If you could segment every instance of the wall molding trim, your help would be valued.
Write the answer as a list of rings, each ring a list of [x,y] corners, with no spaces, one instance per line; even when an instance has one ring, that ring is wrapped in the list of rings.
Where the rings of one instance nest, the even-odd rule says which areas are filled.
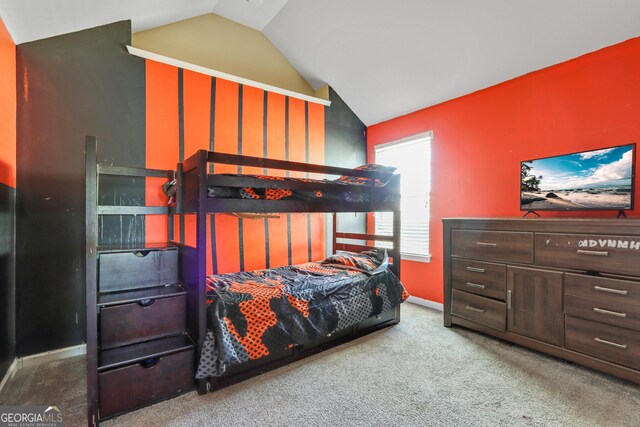
[[[74,346],[45,352],[27,356],[17,359],[18,363],[18,370],[30,367],[38,366],[48,362],[86,354],[86,344],[81,344],[83,345]]]
[[[327,106],[331,105],[330,101],[281,88],[252,80],[208,68],[184,61],[141,49],[129,45],[125,45],[128,53],[134,56],[158,62],[199,73],[253,87],[267,91],[302,100]]]
[[[0,393],[8,382],[10,380],[14,377],[16,373],[19,369],[19,366],[18,359],[14,359],[4,376],[0,382]]]
[[[422,306],[439,311],[443,311],[443,304],[413,296],[409,296],[406,301],[410,303]]]

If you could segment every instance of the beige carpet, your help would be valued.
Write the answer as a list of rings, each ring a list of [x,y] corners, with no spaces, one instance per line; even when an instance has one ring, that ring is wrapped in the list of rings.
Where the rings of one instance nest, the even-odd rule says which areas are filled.
[[[195,392],[105,422],[105,426],[205,426],[289,426],[387,426],[640,426],[640,391],[638,386],[571,364],[459,328],[447,329],[442,326],[441,313],[405,303],[400,324],[220,391],[199,397]],[[39,368],[19,372],[0,397],[0,404],[38,402],[49,395],[65,403],[68,425],[83,425],[82,360],[77,358]],[[46,370],[56,372],[52,378]],[[64,378],[57,378],[62,371]]]

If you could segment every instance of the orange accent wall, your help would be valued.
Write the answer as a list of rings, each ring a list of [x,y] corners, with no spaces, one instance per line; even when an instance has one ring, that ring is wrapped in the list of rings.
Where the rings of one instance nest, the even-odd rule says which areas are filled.
[[[213,103],[213,138],[215,151],[254,156],[263,156],[266,147],[267,157],[285,160],[287,135],[289,140],[289,159],[304,162],[307,156],[306,139],[307,133],[309,140],[308,158],[311,163],[324,163],[324,106],[309,104],[307,115],[304,101],[289,98],[289,114],[286,120],[286,96],[266,92],[262,90],[215,78],[215,100],[211,101],[212,77],[185,70],[183,74],[182,95],[184,142],[184,157],[188,157],[200,149],[210,149],[212,108]],[[218,273],[239,271],[243,260],[245,270],[267,268],[267,257],[270,267],[288,265],[288,246],[292,247],[293,262],[306,262],[310,247],[314,261],[324,257],[325,239],[324,215],[312,214],[308,228],[307,215],[291,215],[291,243],[288,239],[287,214],[276,219],[242,220],[227,215],[215,215],[215,223],[217,255],[216,263]],[[146,139],[147,167],[174,169],[179,159],[180,135],[180,102],[179,69],[147,60],[146,75],[147,135]],[[157,241],[164,235],[167,225],[166,219],[147,218],[146,228],[147,242]],[[147,179],[147,205],[162,204],[168,202],[160,191],[161,180]],[[194,215],[185,215],[185,243],[194,244],[195,220]],[[237,173],[237,166],[215,165],[215,173]],[[207,274],[213,273],[212,256],[207,253]],[[261,168],[244,168],[243,173],[263,174]],[[175,240],[179,239],[179,219],[175,218]],[[211,243],[211,224],[208,218],[208,248]],[[282,175],[282,171],[272,170],[269,174]],[[267,113],[265,122],[265,101]]]
[[[430,130],[435,133],[432,148],[431,237],[432,263],[402,262],[402,280],[410,293],[417,297],[439,302],[443,301],[442,217],[515,217],[523,215],[519,209],[519,167],[522,160],[636,142],[640,142],[640,37],[630,40],[459,98],[372,126],[368,128],[368,156],[373,160],[373,146]],[[614,217],[615,212],[541,212],[542,217]],[[636,187],[636,208],[632,215],[639,216],[640,198]]]
[[[0,19],[0,183],[10,186],[15,188],[16,184],[16,47],[3,22]]]

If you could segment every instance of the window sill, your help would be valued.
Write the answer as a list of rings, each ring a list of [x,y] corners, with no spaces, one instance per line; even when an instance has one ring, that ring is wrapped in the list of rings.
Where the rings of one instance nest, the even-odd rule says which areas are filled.
[[[431,255],[425,255],[407,254],[403,253],[402,255],[401,253],[401,259],[405,261],[410,261],[426,263],[430,263],[431,261]]]

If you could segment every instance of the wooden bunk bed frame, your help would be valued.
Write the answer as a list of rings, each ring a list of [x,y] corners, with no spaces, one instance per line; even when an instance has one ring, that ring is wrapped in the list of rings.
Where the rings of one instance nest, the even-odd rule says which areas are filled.
[[[381,174],[377,172],[213,152],[201,150],[177,165],[177,171],[100,165],[97,159],[97,138],[89,136],[85,139],[86,209],[86,255],[85,259],[86,287],[88,423],[95,426],[98,422],[98,370],[100,359],[98,327],[97,254],[101,249],[98,244],[98,223],[100,215],[168,215],[167,245],[179,247],[179,277],[181,285],[186,288],[187,316],[187,330],[195,345],[196,365],[206,333],[206,260],[208,250],[215,250],[215,245],[208,249],[206,223],[208,213],[333,213],[333,250],[361,251],[372,248],[376,241],[392,242],[392,248],[387,250],[392,261],[389,267],[396,276],[400,278],[400,176],[395,176],[383,187],[376,187],[375,181]],[[233,176],[209,173],[212,164],[237,165],[240,172],[243,167],[284,170],[309,174],[342,175],[369,179],[369,185],[359,185],[323,183],[322,188],[347,189],[357,192],[368,192],[368,202],[289,200],[265,200],[208,198],[207,186],[220,186],[314,190],[318,183],[285,181],[276,182],[263,180],[249,176]],[[312,347],[294,348],[293,355],[273,359],[268,357],[237,366],[230,370],[232,375],[226,375],[212,385],[208,380],[194,380],[199,394],[233,384],[399,322],[401,309],[397,306],[386,315],[364,321],[347,334],[337,334]],[[99,204],[98,185],[101,175],[162,178],[170,180],[175,176],[178,181],[176,206],[108,206]],[[337,231],[337,213],[348,213],[393,212],[393,236]],[[196,247],[169,240],[174,234],[174,218],[176,214],[196,214]],[[145,247],[145,243],[129,244],[125,242],[121,248],[140,249]],[[391,202],[384,197],[392,191],[396,196]],[[365,243],[348,243],[355,240]]]
[[[377,172],[214,152],[200,150],[177,166],[178,185],[177,196],[178,214],[196,213],[196,248],[180,244],[181,262],[184,284],[189,291],[187,298],[188,316],[187,325],[199,351],[204,341],[206,332],[206,277],[207,235],[206,222],[207,214],[236,212],[249,213],[333,213],[333,250],[359,251],[373,248],[372,242],[383,241],[392,242],[392,248],[388,250],[391,259],[390,270],[400,278],[400,176],[394,175],[384,187],[377,187],[374,182],[382,175]],[[315,190],[319,185],[313,182],[267,181],[249,176],[236,176],[210,173],[209,163],[238,166],[240,172],[243,166],[261,168],[265,171],[272,169],[317,174],[347,176],[365,178],[369,180],[367,185],[352,185],[340,183],[322,183],[322,189],[349,190],[356,192],[368,192],[368,202],[360,202],[313,200],[281,200],[209,198],[207,192],[208,186],[267,188],[279,188],[295,190]],[[233,377],[220,380],[214,386],[207,380],[197,380],[197,393],[204,394],[208,390],[217,389],[278,367],[366,334],[374,330],[400,322],[399,305],[394,311],[394,316],[390,319],[381,318],[379,324],[374,324],[347,336],[332,340],[320,346],[295,352],[292,356],[258,365],[245,372],[234,372]],[[384,236],[362,233],[342,233],[337,231],[337,213],[348,213],[393,212],[393,236]],[[344,240],[357,240],[366,242],[362,244],[345,243]],[[398,196],[389,201],[384,197],[391,192]]]

